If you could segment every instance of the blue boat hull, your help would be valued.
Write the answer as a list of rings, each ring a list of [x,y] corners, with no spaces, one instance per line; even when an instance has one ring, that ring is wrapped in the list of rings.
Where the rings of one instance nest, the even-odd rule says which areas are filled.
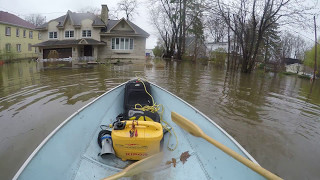
[[[55,129],[37,148],[31,155],[16,174],[14,179],[87,179],[99,179],[110,176],[120,171],[131,163],[130,161],[122,161],[115,157],[111,156],[106,159],[102,159],[98,154],[100,150],[96,140],[102,124],[109,124],[113,122],[118,114],[122,113],[123,109],[124,93],[124,83],[99,97],[81,109],[76,112]],[[165,155],[162,163],[161,168],[143,175],[144,176],[150,176],[154,179],[264,179],[263,177],[242,164],[204,140],[190,135],[171,121],[171,111],[177,112],[197,124],[206,134],[222,143],[252,161],[256,162],[237,142],[220,127],[207,117],[187,103],[174,95],[156,85],[151,84],[151,91],[157,104],[162,104],[164,107],[164,114],[163,119],[170,123],[177,135],[179,144],[175,151],[170,151],[164,146],[163,150]],[[179,159],[181,154],[186,151],[189,151],[190,156],[184,164]],[[165,163],[173,158],[177,159],[176,167]],[[164,144],[167,144],[169,132],[164,137]],[[175,138],[171,138],[170,145],[176,143]]]

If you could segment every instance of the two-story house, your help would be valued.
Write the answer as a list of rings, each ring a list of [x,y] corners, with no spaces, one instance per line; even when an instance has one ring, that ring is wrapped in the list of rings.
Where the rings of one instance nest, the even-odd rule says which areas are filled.
[[[36,31],[34,25],[24,20],[13,14],[4,11],[0,11],[0,60],[5,59],[3,60],[10,59],[20,59],[25,58],[36,57],[35,48],[31,45],[41,42],[41,36],[39,36],[37,29]]]
[[[111,20],[107,17],[109,11],[107,5],[102,5],[101,15],[97,16],[91,13],[76,13],[69,11],[65,15],[52,20],[45,24],[37,28],[41,33],[43,42],[33,45],[39,48],[39,59],[46,59],[51,58],[50,54],[58,54],[58,58],[71,58],[75,60],[120,59],[141,59],[145,58],[145,54],[146,38],[150,35],[133,23],[123,18],[119,20]]]

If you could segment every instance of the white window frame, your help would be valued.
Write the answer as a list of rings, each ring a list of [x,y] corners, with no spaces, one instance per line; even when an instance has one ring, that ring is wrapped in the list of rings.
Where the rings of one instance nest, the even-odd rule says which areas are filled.
[[[5,32],[6,37],[7,36],[11,36],[11,27],[7,26],[6,25]]]
[[[115,38],[111,38],[111,49],[114,50],[122,50],[127,51],[134,50],[134,39],[129,37],[113,37]],[[123,44],[121,43],[122,41],[123,39]],[[118,41],[118,45],[117,43]]]
[[[17,52],[21,52],[21,44],[16,44]]]
[[[56,31],[51,31],[53,32],[48,32],[48,39],[57,39],[58,37],[58,32]],[[52,33],[52,38],[50,37],[50,33]],[[56,34],[56,38],[55,36]]]
[[[6,43],[5,46],[6,52],[11,52],[11,44],[10,43]]]
[[[42,39],[42,35],[41,32],[38,32],[38,40],[41,40]]]
[[[74,38],[75,35],[74,30],[66,30],[64,33],[64,37],[66,38]],[[73,32],[73,36],[71,37],[70,34],[71,36],[71,32]],[[68,33],[68,36],[66,36],[66,33]]]
[[[20,29],[18,28],[16,28],[16,37],[19,37],[20,35]]]
[[[82,30],[82,37],[92,37],[92,30]],[[90,31],[90,36],[88,35],[89,33]]]
[[[26,38],[26,30],[24,28],[23,33],[23,37]]]
[[[33,31],[29,31],[29,38],[32,39],[33,39]]]

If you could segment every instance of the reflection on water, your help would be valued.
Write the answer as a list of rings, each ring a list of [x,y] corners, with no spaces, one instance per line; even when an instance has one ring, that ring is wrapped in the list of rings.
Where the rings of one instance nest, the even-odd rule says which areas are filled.
[[[10,179],[25,160],[42,140],[65,119],[78,109],[111,88],[134,77],[138,73],[145,75],[149,80],[167,89],[193,105],[220,125],[240,143],[264,167],[278,174],[286,179],[318,179],[320,175],[318,170],[320,159],[320,103],[320,85],[317,81],[312,87],[309,81],[293,77],[270,73],[266,74],[258,72],[250,75],[237,73],[232,73],[214,67],[210,64],[205,64],[182,62],[164,62],[160,65],[144,64],[122,66],[100,65],[89,68],[71,69],[59,69],[41,70],[35,62],[24,62],[0,66],[0,179]]]

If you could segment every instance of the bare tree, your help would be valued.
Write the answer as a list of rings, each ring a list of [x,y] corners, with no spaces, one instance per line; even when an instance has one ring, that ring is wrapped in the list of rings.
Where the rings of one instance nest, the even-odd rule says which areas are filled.
[[[26,21],[36,26],[39,26],[45,23],[46,21],[46,17],[41,15],[42,14],[29,14],[31,15],[27,15],[25,18]]]
[[[253,69],[259,52],[262,44],[263,38],[268,29],[272,27],[276,23],[284,23],[291,22],[295,20],[303,21],[306,11],[310,10],[310,7],[302,6],[299,1],[291,0],[254,0],[250,1],[246,0],[238,0],[228,4],[217,0],[217,7],[216,11],[219,12],[229,27],[237,37],[237,40],[243,52],[242,55],[241,71],[246,73],[250,73]],[[228,10],[232,14],[231,21],[229,21]],[[287,21],[280,21],[285,19]]]
[[[137,14],[137,7],[138,5],[137,0],[123,0],[118,3],[118,10],[120,11],[124,11],[126,16],[127,21],[128,20],[132,19],[135,14]]]
[[[219,15],[212,13],[207,18],[205,22],[205,26],[210,35],[214,42],[222,42],[225,37],[227,34],[227,25],[223,19]]]
[[[204,34],[201,25],[202,27],[202,13],[204,8],[203,3],[204,0],[193,0],[195,1],[187,0],[151,0],[150,5],[151,9],[150,10],[152,22],[158,31],[162,40],[163,40],[166,51],[164,57],[170,58],[173,56],[178,59],[182,59],[182,55],[184,54],[185,50],[185,44],[187,36],[196,36],[200,33]],[[197,30],[195,32],[195,26]],[[198,33],[197,35],[194,33]]]

